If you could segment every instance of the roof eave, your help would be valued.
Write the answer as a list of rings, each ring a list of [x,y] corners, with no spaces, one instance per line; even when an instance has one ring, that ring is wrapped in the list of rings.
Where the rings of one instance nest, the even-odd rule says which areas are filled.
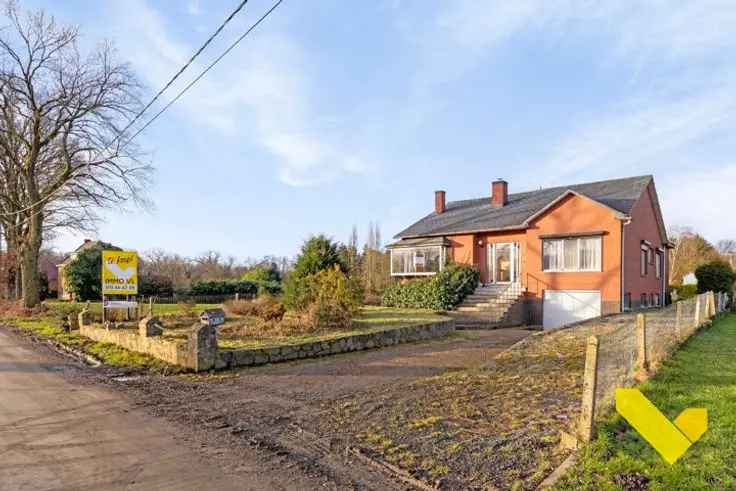
[[[518,225],[494,228],[473,229],[439,233],[421,234],[400,236],[396,236],[397,239],[405,239],[427,237],[450,236],[468,234],[482,233],[499,232],[515,230],[524,230],[530,228],[527,225],[522,224]]]

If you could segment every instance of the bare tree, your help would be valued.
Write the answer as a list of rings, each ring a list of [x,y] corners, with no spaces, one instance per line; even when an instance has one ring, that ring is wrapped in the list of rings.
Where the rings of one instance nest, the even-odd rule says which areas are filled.
[[[720,258],[719,254],[713,246],[704,238],[688,227],[677,227],[670,230],[669,237],[674,243],[674,248],[669,251],[670,256],[669,261],[670,266],[669,279],[669,284],[679,284],[682,280],[683,276],[695,270],[700,265]]]
[[[732,239],[723,239],[718,241],[716,245],[716,249],[720,254],[725,255],[729,255],[736,254],[736,240]]]
[[[78,227],[95,219],[95,210],[130,202],[146,205],[143,193],[149,180],[152,167],[140,161],[140,152],[121,130],[141,108],[139,83],[127,65],[116,62],[114,50],[105,42],[86,57],[78,49],[78,29],[61,26],[43,12],[21,13],[14,2],[9,2],[4,9],[9,24],[0,33],[0,159],[2,183],[2,211],[6,228],[20,257],[23,303],[30,308],[39,302],[39,282],[38,259],[44,233],[59,227]]]

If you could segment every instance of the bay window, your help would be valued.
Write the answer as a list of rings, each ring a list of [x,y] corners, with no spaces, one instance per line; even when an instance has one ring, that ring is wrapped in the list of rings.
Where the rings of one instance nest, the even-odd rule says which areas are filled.
[[[542,270],[548,272],[601,271],[601,236],[596,236],[554,239],[543,239],[542,247],[543,251],[543,259]]]
[[[444,247],[419,247],[417,248],[399,248],[391,249],[391,274],[395,276],[408,275],[430,275],[435,274],[441,271],[444,263]]]

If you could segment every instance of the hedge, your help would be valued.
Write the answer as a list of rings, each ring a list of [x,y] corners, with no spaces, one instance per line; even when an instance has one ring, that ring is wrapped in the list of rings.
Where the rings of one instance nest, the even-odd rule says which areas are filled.
[[[192,296],[219,295],[224,295],[243,294],[256,295],[258,291],[258,286],[253,281],[211,281],[194,283],[188,293]]]
[[[446,266],[443,271],[429,279],[419,279],[401,283],[395,283],[389,286],[385,291],[382,298],[382,305],[387,307],[412,308],[438,310],[450,310],[462,302],[466,296],[472,293],[478,285],[480,274],[476,268],[469,266],[451,264]]]

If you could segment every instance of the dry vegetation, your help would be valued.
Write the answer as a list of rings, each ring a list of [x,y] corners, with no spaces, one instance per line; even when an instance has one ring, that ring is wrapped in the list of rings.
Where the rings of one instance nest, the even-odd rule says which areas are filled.
[[[368,454],[404,468],[415,477],[444,489],[534,489],[568,454],[558,449],[560,430],[570,431],[578,412],[581,393],[585,338],[593,332],[607,327],[600,325],[583,326],[547,334],[531,336],[497,358],[492,366],[479,370],[452,372],[418,381],[410,385],[395,385],[345,399],[327,409],[341,432],[347,433],[356,445]]]

